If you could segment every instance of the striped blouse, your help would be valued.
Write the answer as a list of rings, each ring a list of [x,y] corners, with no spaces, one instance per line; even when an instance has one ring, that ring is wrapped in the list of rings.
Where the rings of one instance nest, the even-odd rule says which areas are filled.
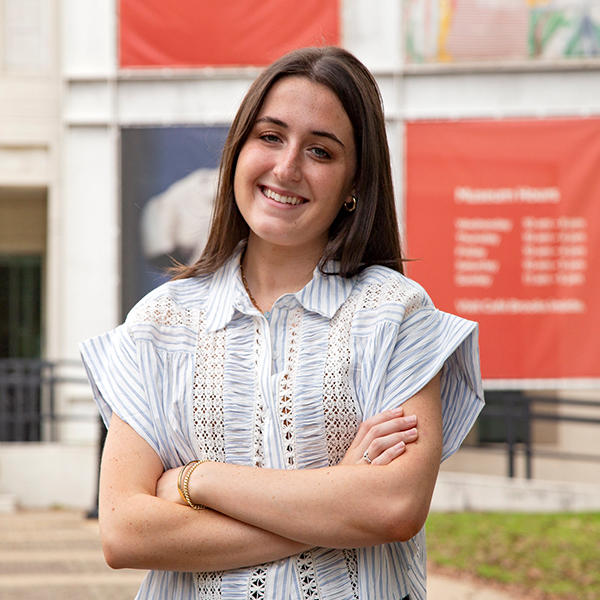
[[[312,279],[301,291],[281,296],[266,315],[260,314],[251,303],[240,279],[240,249],[215,274],[170,282],[151,292],[133,308],[122,326],[81,344],[82,355],[102,417],[108,423],[113,410],[150,444],[168,469],[198,458],[266,468],[287,469],[318,468],[339,463],[351,443],[361,421],[386,409],[396,407],[419,391],[442,368],[443,460],[457,450],[483,406],[476,323],[437,310],[421,286],[396,272],[380,266],[369,267],[351,280],[315,271]],[[423,530],[407,542],[346,550],[317,548],[289,558],[249,568],[201,573],[150,571],[136,598],[159,600],[229,600],[296,599],[301,600],[422,599],[426,597],[425,538]]]

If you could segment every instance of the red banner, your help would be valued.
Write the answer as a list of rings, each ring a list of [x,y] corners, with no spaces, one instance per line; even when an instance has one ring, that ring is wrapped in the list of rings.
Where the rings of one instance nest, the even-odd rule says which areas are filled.
[[[424,285],[440,308],[480,322],[480,342],[483,373],[486,379],[579,379],[600,378],[600,221],[600,119],[558,119],[444,122],[417,122],[407,124],[406,226],[409,257],[416,260],[408,264],[408,274]]]
[[[120,23],[119,42],[121,67],[177,67],[265,65],[294,48],[314,45],[339,44],[340,36],[339,0],[238,0],[226,2],[213,0],[178,0],[172,3],[161,0],[120,0]]]

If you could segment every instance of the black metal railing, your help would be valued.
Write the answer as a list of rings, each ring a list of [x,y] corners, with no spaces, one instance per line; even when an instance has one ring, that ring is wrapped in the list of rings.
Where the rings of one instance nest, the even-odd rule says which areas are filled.
[[[54,441],[57,437],[56,426],[59,421],[92,420],[97,416],[62,414],[57,411],[57,396],[60,385],[69,384],[85,384],[87,380],[83,375],[81,363],[77,361],[48,361],[36,359],[0,359],[0,442]],[[81,374],[67,376],[63,373],[77,369]]]
[[[600,426],[600,401],[579,399],[558,398],[548,395],[527,395],[520,391],[486,392],[486,401],[490,396],[493,401],[487,404],[483,410],[479,420],[479,427],[485,429],[493,425],[493,433],[488,440],[480,438],[479,446],[483,447],[505,443],[507,456],[507,475],[512,478],[516,475],[515,463],[519,454],[524,457],[526,478],[531,479],[533,475],[533,460],[535,456],[567,460],[588,461],[600,461],[600,453],[574,452],[544,448],[534,444],[532,432],[535,421],[574,423],[589,426]],[[560,407],[560,412],[554,413],[548,410],[548,406]],[[582,408],[592,413],[596,412],[598,416],[591,414],[580,414]]]

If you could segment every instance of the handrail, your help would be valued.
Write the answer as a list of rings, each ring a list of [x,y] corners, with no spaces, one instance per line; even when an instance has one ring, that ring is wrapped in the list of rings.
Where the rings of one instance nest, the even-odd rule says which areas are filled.
[[[87,384],[87,379],[83,374],[83,366],[80,361],[70,360],[53,361],[41,359],[11,358],[1,358],[0,363],[0,442],[35,441],[52,441],[56,439],[56,424],[61,421],[76,421],[97,419],[97,415],[71,415],[58,413],[56,405],[57,395],[61,386],[69,384]],[[82,376],[59,374],[62,369],[81,368]]]
[[[532,426],[535,421],[550,421],[581,424],[595,426],[600,425],[600,416],[596,416],[566,413],[555,414],[532,408],[535,404],[542,404],[560,406],[567,410],[571,408],[583,408],[600,409],[600,401],[584,399],[559,398],[548,396],[534,395],[530,396],[518,391],[511,390],[506,392],[494,392],[503,398],[502,404],[488,405],[483,410],[482,415],[502,418],[504,424],[505,440],[507,455],[507,473],[510,478],[515,477],[515,460],[517,452],[522,449],[525,459],[525,474],[528,479],[533,478],[533,455],[575,460],[600,461],[600,454],[576,453],[561,451],[550,451],[543,449],[535,448],[532,441]],[[517,427],[524,435],[522,440],[517,439]],[[483,447],[486,443],[479,443]]]

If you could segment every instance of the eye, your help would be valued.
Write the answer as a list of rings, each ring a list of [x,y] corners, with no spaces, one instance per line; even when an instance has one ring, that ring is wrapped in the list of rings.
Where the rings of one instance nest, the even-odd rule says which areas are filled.
[[[271,133],[264,133],[259,136],[261,140],[262,140],[268,143],[276,143],[280,141],[280,137],[275,134]]]
[[[320,147],[315,147],[310,149],[310,152],[316,157],[320,159],[327,159],[331,158],[331,155],[327,151]]]

